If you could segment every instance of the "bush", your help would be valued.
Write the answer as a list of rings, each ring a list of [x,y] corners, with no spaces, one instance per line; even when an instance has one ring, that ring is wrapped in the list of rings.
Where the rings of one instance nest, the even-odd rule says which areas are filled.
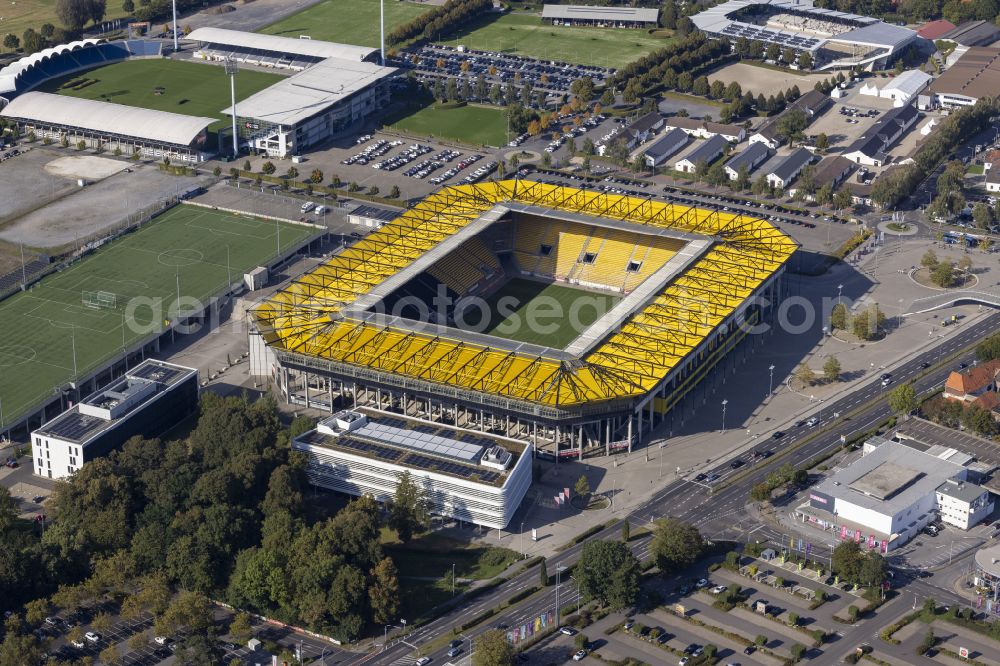
[[[798,625],[800,618],[798,613],[794,612],[790,612],[788,615],[788,624],[793,627]]]
[[[917,654],[923,655],[936,645],[936,638],[932,629],[928,629],[921,643],[917,647]]]
[[[852,652],[844,657],[844,662],[848,664],[857,664],[860,659],[860,655],[855,652]]]
[[[852,605],[847,608],[848,615],[852,622],[856,622],[860,615],[860,609],[856,606]]]
[[[825,632],[821,629],[816,629],[811,634],[813,638],[817,645],[821,645],[825,640],[826,636]]]
[[[790,652],[792,656],[795,660],[800,660],[806,652],[806,647],[798,643],[794,643],[790,648]]]
[[[761,647],[765,646],[768,642],[767,636],[761,634],[755,637],[754,642],[757,646]]]

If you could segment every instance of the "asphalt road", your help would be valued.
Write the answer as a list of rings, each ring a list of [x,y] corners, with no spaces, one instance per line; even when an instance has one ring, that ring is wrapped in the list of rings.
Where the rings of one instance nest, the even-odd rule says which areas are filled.
[[[911,380],[919,394],[943,383],[949,372],[963,361],[971,363],[974,354],[971,349],[950,362],[937,365],[942,359],[973,345],[1000,326],[1000,314],[994,314],[978,323],[970,325],[933,348],[892,369],[893,382],[884,388],[879,377],[823,407],[816,415],[820,422],[814,427],[800,426],[778,439],[768,438],[756,445],[753,450],[777,452],[804,441],[800,448],[786,456],[769,458],[746,474],[747,466],[733,470],[727,460],[709,471],[720,475],[714,486],[685,479],[671,483],[627,516],[633,524],[647,523],[668,514],[699,525],[704,533],[711,534],[713,529],[732,527],[734,516],[740,513],[747,502],[750,488],[784,463],[801,464],[839,445],[842,437],[849,438],[872,429],[891,415],[884,397],[893,387]],[[406,663],[413,648],[446,633],[451,636],[451,628],[491,608],[495,608],[519,591],[537,583],[538,571],[533,567],[471,602],[417,629],[400,642],[363,661],[372,664]],[[484,630],[503,624],[514,626],[555,605],[554,589],[493,616],[491,620],[462,638],[473,638]],[[571,566],[577,559],[583,544],[578,544],[547,560],[547,569],[551,575],[561,566]],[[947,591],[915,578],[907,590],[947,599]],[[617,523],[595,535],[593,539],[616,537],[621,533]],[[648,554],[649,537],[632,542],[640,558]],[[446,647],[430,654],[434,663],[446,663]],[[568,599],[575,594],[570,580],[563,587],[564,598]],[[726,480],[741,475],[730,484]],[[921,368],[923,363],[931,364],[927,369]]]

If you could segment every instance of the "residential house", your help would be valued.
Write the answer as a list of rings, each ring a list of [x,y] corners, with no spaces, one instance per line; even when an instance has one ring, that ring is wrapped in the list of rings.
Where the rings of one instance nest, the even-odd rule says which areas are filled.
[[[638,147],[650,139],[663,129],[665,118],[657,112],[650,112],[629,123],[623,130],[612,137],[605,143],[599,144],[596,148],[597,155],[604,156],[611,144],[617,141],[624,141],[626,148],[630,151]]]
[[[713,162],[721,156],[727,148],[730,143],[721,135],[716,135],[702,142],[684,158],[675,163],[675,169],[682,172],[696,174],[700,164],[706,165]]]
[[[665,128],[669,131],[673,129],[680,129],[692,136],[707,139],[720,135],[731,143],[738,143],[744,139],[746,134],[743,126],[719,123],[686,117],[673,116],[666,121]]]
[[[889,159],[887,151],[906,131],[916,123],[919,117],[919,113],[915,107],[911,105],[894,108],[886,112],[860,137],[851,144],[844,153],[845,157],[856,163],[872,166],[882,166],[887,163]]]
[[[769,147],[761,142],[751,144],[745,149],[738,154],[727,161],[724,167],[727,174],[730,180],[734,181],[739,178],[740,170],[745,167],[748,173],[752,171],[769,158],[772,153]]]
[[[669,158],[686,146],[692,139],[682,129],[673,129],[657,140],[645,150],[644,155],[645,160],[648,167],[652,168],[660,166]]]
[[[807,149],[800,147],[790,154],[769,173],[766,176],[768,183],[778,189],[785,189],[795,180],[805,167],[813,161],[814,157],[813,153]]]
[[[952,371],[946,380],[942,397],[949,400],[955,400],[971,404],[975,404],[990,393],[994,395],[984,399],[980,405],[988,409],[993,409],[989,405],[994,404],[1000,378],[1000,360],[992,360],[961,372],[957,371]]]
[[[989,192],[1000,192],[1000,166],[995,166],[989,169],[986,174],[986,190]]]

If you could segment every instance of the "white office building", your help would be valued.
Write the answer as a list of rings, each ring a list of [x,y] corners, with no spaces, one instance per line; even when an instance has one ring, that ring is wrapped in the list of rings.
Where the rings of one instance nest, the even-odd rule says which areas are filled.
[[[904,444],[876,437],[866,442],[863,456],[810,489],[808,502],[795,511],[799,519],[831,532],[840,540],[854,540],[870,548],[886,552],[905,544],[940,515],[943,522],[965,529],[975,525],[993,510],[986,490],[967,481],[971,457],[949,448],[933,447],[922,450]]]
[[[46,423],[31,434],[34,474],[55,480],[68,477],[80,469],[84,463],[107,454],[135,436],[156,437],[194,413],[198,407],[198,383],[197,370],[154,360],[146,360],[123,376]]]
[[[994,505],[989,491],[981,486],[971,483],[954,479],[949,479],[937,489],[936,494],[939,516],[944,523],[966,530],[982,521],[993,512]]]
[[[378,411],[366,409],[339,412],[319,422],[316,428],[293,440],[293,448],[308,455],[307,474],[311,484],[355,496],[370,495],[384,503],[393,498],[401,475],[407,471],[423,489],[431,513],[501,530],[508,525],[530,486],[532,478],[532,446],[515,440]]]

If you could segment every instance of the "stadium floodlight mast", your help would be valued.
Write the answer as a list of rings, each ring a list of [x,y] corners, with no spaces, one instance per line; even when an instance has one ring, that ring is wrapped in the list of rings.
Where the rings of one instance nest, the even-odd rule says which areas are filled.
[[[172,4],[173,20],[173,32],[174,50],[176,53],[179,49],[178,42],[177,19],[177,7],[176,0],[173,0]]]
[[[224,65],[226,74],[229,75],[231,82],[231,107],[232,111],[233,153],[234,160],[238,155],[237,119],[236,108],[235,82],[238,66],[236,60],[231,57],[227,57]]]
[[[381,64],[385,66],[385,47],[384,24],[384,0],[380,0],[380,50]]]

